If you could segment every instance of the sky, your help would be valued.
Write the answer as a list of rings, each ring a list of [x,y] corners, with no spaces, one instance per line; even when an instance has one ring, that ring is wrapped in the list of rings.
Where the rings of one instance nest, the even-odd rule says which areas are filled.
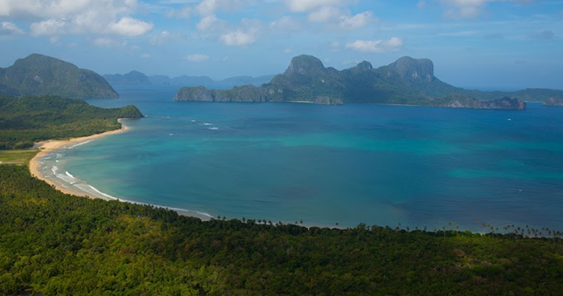
[[[563,89],[563,0],[254,0],[0,0],[0,67],[9,67],[17,59],[35,53],[52,56],[103,74],[126,73],[135,69],[148,75],[191,76],[207,76],[216,79],[245,75],[256,76],[283,73],[294,55],[306,54],[317,56],[326,65],[340,70],[351,67],[364,60],[376,67],[389,64],[401,57],[428,58],[434,62],[435,76],[448,83],[467,88],[511,90],[532,87]]]

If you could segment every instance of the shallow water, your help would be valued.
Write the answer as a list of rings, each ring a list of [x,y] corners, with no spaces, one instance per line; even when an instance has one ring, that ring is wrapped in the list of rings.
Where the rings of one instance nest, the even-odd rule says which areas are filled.
[[[45,160],[44,171],[57,164],[61,184],[75,178],[85,186],[91,186],[108,195],[134,201],[192,210],[229,218],[249,218],[288,222],[303,220],[305,224],[328,226],[354,226],[360,223],[395,226],[399,224],[435,229],[458,221],[462,229],[480,230],[483,222],[500,227],[512,224],[563,229],[563,122],[563,108],[551,108],[531,103],[527,111],[460,110],[434,108],[366,105],[323,106],[308,104],[187,103],[171,101],[176,89],[163,87],[127,88],[118,89],[122,97],[118,100],[89,100],[91,104],[107,107],[135,104],[149,117],[126,122],[132,129],[122,134],[108,136],[64,151],[64,155]]]

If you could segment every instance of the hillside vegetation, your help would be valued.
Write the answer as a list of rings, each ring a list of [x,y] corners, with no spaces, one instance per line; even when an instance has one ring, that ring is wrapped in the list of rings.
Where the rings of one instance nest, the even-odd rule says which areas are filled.
[[[560,238],[544,239],[524,238],[520,235],[478,234],[450,231],[429,232],[422,230],[409,231],[362,225],[352,229],[307,228],[261,220],[214,220],[207,222],[194,218],[180,216],[174,211],[114,201],[95,200],[67,195],[57,191],[47,184],[30,176],[26,166],[0,165],[0,295],[12,295],[26,291],[50,295],[557,295],[563,290],[563,246]]]
[[[92,71],[84,69],[80,69],[76,66],[70,63],[54,58],[38,54],[33,54],[25,58],[17,60],[13,65],[7,68],[0,68],[0,94],[16,96],[45,95],[54,95],[69,98],[81,99],[88,98],[118,98],[119,96],[115,90],[111,87],[103,77]]]
[[[121,124],[117,122],[117,118],[140,118],[143,114],[133,105],[120,108],[106,109],[92,106],[81,100],[68,99],[51,96],[42,96],[36,97],[30,96],[18,97],[0,96],[0,149],[19,149],[33,146],[34,142],[50,139],[61,139],[85,136],[104,132],[121,128]]]

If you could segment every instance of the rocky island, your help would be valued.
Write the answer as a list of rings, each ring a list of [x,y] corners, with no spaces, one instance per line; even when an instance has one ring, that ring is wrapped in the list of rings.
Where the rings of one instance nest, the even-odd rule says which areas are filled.
[[[548,105],[563,104],[563,91],[530,89],[514,92],[487,92],[463,89],[447,84],[434,76],[434,65],[430,59],[416,59],[409,57],[403,57],[386,66],[375,68],[367,61],[362,62],[354,67],[340,71],[331,67],[326,68],[318,58],[307,55],[300,55],[292,59],[290,64],[285,72],[274,77],[270,82],[257,87],[250,85],[237,87],[227,90],[208,89],[202,86],[196,87],[184,87],[174,96],[175,101],[240,102],[307,102],[321,104],[366,103],[415,105],[454,108],[497,109],[521,110],[526,109],[526,101],[541,101]]]
[[[75,99],[94,98],[99,98],[106,99],[119,97],[118,93],[112,88],[104,78],[91,70],[81,69],[70,63],[48,56],[37,54],[32,54],[23,59],[19,59],[11,66],[7,68],[0,68],[0,94],[15,96],[23,96],[52,95]]]

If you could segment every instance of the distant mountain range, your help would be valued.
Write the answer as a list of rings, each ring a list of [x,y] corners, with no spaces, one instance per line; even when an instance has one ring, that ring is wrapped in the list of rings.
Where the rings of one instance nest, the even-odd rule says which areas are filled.
[[[182,76],[171,78],[169,76],[161,75],[148,76],[138,71],[132,71],[125,74],[107,74],[102,76],[113,86],[122,85],[174,85],[190,87],[203,86],[207,88],[224,89],[228,89],[236,86],[245,85],[252,85],[259,86],[270,81],[275,75],[269,75],[257,77],[243,76],[239,76],[225,79],[218,81],[212,79],[206,76]]]
[[[54,95],[69,98],[117,98],[120,96],[103,77],[92,71],[79,68],[73,64],[54,58],[38,54],[33,54],[23,59],[19,59],[11,66],[7,68],[0,68],[0,94],[15,96],[38,95]]]
[[[174,100],[179,101],[253,102],[308,102],[320,104],[364,103],[415,105],[457,108],[500,109],[526,109],[526,101],[540,101],[547,105],[563,106],[563,91],[544,89],[529,89],[513,92],[489,92],[463,89],[445,83],[434,76],[434,63],[427,59],[414,59],[410,57],[403,57],[386,66],[375,68],[367,61],[361,62],[357,66],[340,71],[331,67],[326,68],[318,58],[307,55],[302,55],[293,58],[287,70],[282,74],[277,75],[269,82],[258,87],[250,85],[235,87],[229,90],[209,89],[202,87],[184,87],[176,95]]]

